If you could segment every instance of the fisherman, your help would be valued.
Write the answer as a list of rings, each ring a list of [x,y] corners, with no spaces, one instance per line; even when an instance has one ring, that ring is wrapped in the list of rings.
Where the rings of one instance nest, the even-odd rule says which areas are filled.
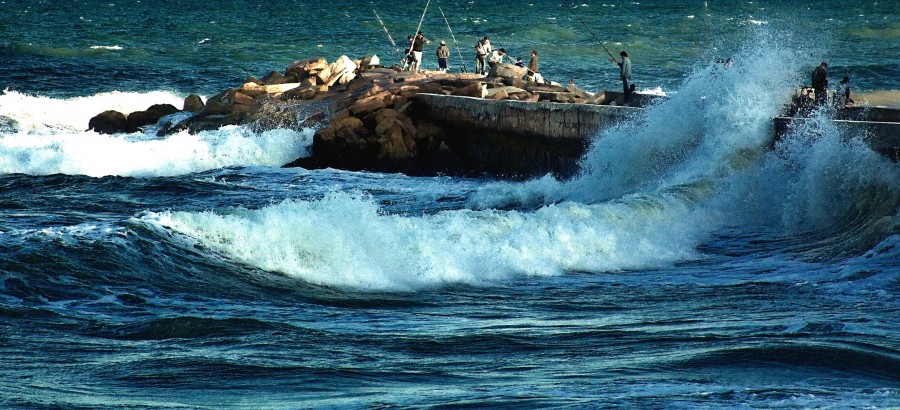
[[[543,79],[539,71],[539,66],[538,53],[534,48],[531,52],[531,58],[529,62],[527,67],[528,71],[526,79],[539,83],[543,83]]]
[[[828,62],[823,62],[812,72],[812,87],[815,92],[815,105],[822,105],[826,104],[827,100],[828,76],[827,70],[828,66]]]
[[[504,56],[508,57],[506,53],[504,48],[502,48],[493,51],[489,59],[488,64],[492,70],[499,63],[503,63]]]
[[[401,61],[401,65],[404,71],[408,71],[409,70],[414,57],[412,51],[411,47],[414,41],[414,36],[410,35],[407,38],[407,42],[410,46],[404,50],[404,57]]]
[[[446,73],[448,68],[447,63],[450,54],[450,50],[446,45],[445,41],[441,40],[440,45],[436,51],[437,60],[438,58],[439,71]]]
[[[620,69],[620,77],[623,83],[623,87],[624,101],[627,105],[630,101],[633,88],[629,87],[629,81],[631,77],[632,65],[627,52],[623,50],[620,54],[622,61],[620,62],[613,57],[609,59],[619,65]]]
[[[487,55],[491,52],[491,48],[488,36],[483,38],[483,39],[478,41],[475,46],[476,56],[475,72],[484,75],[486,70],[486,61]]]
[[[412,47],[412,51],[414,60],[412,63],[412,70],[414,74],[418,74],[419,67],[422,61],[422,56],[425,43],[430,43],[430,41],[424,38],[423,32],[419,31],[416,35],[413,41]]]
[[[521,57],[517,57],[514,65],[517,67],[525,68],[525,64],[522,62],[522,58]]]
[[[840,87],[839,90],[841,94],[835,96],[835,101],[841,102],[843,106],[854,106],[855,102],[850,96],[850,79],[848,76],[844,76],[840,83]],[[835,103],[836,105],[839,103]]]

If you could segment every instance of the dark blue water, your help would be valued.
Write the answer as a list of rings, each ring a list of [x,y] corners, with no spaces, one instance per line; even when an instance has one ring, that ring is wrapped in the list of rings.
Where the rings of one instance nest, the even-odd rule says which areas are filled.
[[[438,6],[446,13],[463,47],[483,34],[510,50],[539,49],[547,78],[572,78],[590,91],[616,86],[616,70],[573,14],[577,13],[613,49],[631,50],[641,88],[664,90],[672,97],[631,122],[599,134],[582,162],[583,174],[566,182],[546,177],[526,182],[279,168],[309,151],[313,129],[257,132],[241,127],[159,138],[149,132],[107,136],[84,131],[89,117],[109,108],[132,112],[163,101],[178,106],[187,93],[211,95],[306,57],[394,53],[371,9],[376,8],[396,40],[415,29],[425,3],[196,2],[29,2],[0,3],[0,207],[0,408],[367,408],[371,407],[568,408],[893,408],[900,405],[900,167],[834,127],[825,113],[770,150],[771,118],[817,63],[834,55],[832,68],[852,72],[858,93],[874,102],[896,100],[900,27],[891,2],[753,2],[610,2],[563,8],[557,2],[431,3],[422,31],[448,37]],[[715,56],[735,56],[735,66],[727,72],[709,61]]]

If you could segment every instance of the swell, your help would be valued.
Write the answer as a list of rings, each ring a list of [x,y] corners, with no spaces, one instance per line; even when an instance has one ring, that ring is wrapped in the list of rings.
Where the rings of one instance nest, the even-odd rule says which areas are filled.
[[[680,368],[687,369],[715,368],[719,367],[734,368],[760,367],[764,368],[791,369],[824,369],[841,372],[847,372],[885,380],[896,386],[900,386],[900,352],[880,346],[857,342],[826,341],[818,342],[801,342],[772,343],[764,345],[721,349],[699,355],[695,357],[678,363]]]

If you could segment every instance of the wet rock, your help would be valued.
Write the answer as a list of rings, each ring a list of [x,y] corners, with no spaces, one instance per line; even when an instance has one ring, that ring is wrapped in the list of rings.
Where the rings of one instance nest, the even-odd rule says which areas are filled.
[[[198,95],[192,94],[186,97],[184,101],[182,110],[184,111],[196,113],[203,109],[204,104],[201,98]]]
[[[103,134],[113,134],[125,132],[127,131],[128,127],[126,116],[120,112],[113,110],[107,110],[95,116],[89,120],[88,129]]]
[[[179,111],[177,108],[169,104],[156,104],[143,111],[139,111],[133,112],[128,115],[126,120],[127,124],[127,132],[137,132],[141,127],[156,124],[161,118]]]

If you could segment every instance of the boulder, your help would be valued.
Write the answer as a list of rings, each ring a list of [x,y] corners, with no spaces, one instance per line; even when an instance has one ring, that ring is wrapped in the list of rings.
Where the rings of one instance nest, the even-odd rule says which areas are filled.
[[[177,108],[169,104],[156,104],[143,111],[138,111],[130,113],[127,117],[127,128],[128,132],[134,132],[138,131],[140,127],[156,124],[161,118],[179,111]]]
[[[501,89],[497,92],[495,92],[485,96],[485,98],[490,99],[497,100],[501,100],[509,98],[509,95],[505,90]]]
[[[283,92],[280,96],[281,99],[285,101],[294,100],[296,99],[307,100],[311,99],[316,96],[318,91],[318,87],[314,86],[305,86],[303,87],[293,88],[293,89]]]
[[[487,93],[486,84],[478,82],[466,85],[462,87],[455,88],[451,93],[451,95],[458,96],[465,96],[483,98]]]
[[[261,91],[272,94],[276,94],[285,92],[292,89],[300,87],[303,83],[286,83],[267,85],[262,85],[255,83],[246,83],[242,85],[241,90],[248,91]]]
[[[221,102],[211,99],[210,99],[204,107],[198,114],[198,116],[206,116],[213,115],[226,114],[231,111],[230,106]]]
[[[299,80],[307,79],[311,73],[320,71],[328,66],[327,60],[324,58],[317,58],[308,60],[295,62],[285,70],[285,76],[293,76]]]
[[[95,116],[89,120],[89,126],[88,130],[93,130],[96,132],[103,134],[113,134],[126,132],[128,126],[126,116],[120,112],[113,110],[107,110]]]
[[[292,82],[289,78],[276,71],[273,71],[268,74],[260,79],[258,83],[265,85],[269,85],[282,84]]]
[[[379,66],[380,64],[380,60],[378,56],[376,55],[371,55],[373,56],[369,56],[363,57],[360,61],[360,66],[362,67],[366,67]]]
[[[398,119],[394,118],[385,121],[376,129],[376,133],[380,147],[377,156],[378,159],[383,160],[395,161],[408,159],[414,157],[416,152],[415,138],[415,134],[410,134],[408,128]]]
[[[374,153],[369,153],[370,149],[369,144],[366,139],[370,135],[360,119],[353,117],[345,117],[339,120],[333,121],[331,125],[320,129],[314,134],[312,150],[317,160],[322,166],[341,167],[352,169],[361,169],[365,167],[368,161],[374,157]]]
[[[349,109],[351,114],[356,117],[361,118],[374,112],[381,109],[385,108],[385,105],[382,99],[370,98],[372,99],[362,100],[358,101],[352,105],[351,105]]]
[[[528,94],[528,92],[521,88],[510,86],[505,86],[503,87],[499,87],[488,89],[486,93],[485,98],[503,99],[507,97],[499,98],[494,98],[495,94],[503,93],[508,96],[513,95],[521,95]]]
[[[233,100],[235,105],[244,105],[253,106],[257,105],[257,101],[252,97],[242,92],[238,92],[234,94]]]
[[[322,85],[327,83],[330,78],[332,73],[330,67],[331,66],[326,66],[315,74],[315,77],[318,84]]]
[[[203,109],[204,104],[201,98],[195,94],[191,94],[186,97],[183,104],[183,111],[191,112],[196,113]]]
[[[491,69],[488,77],[516,78],[521,79],[527,74],[527,69],[523,67],[519,67],[512,64],[500,63],[495,65]]]

